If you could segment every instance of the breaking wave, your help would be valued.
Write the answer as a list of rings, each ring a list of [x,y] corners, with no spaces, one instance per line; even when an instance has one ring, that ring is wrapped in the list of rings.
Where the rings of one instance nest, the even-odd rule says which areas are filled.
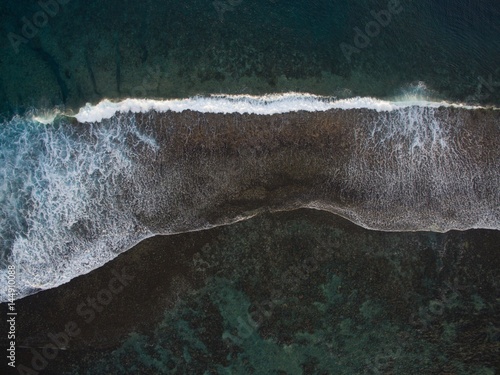
[[[17,299],[59,285],[101,266],[145,238],[158,234],[169,234],[203,229],[244,219],[266,210],[284,210],[307,207],[333,212],[367,228],[388,231],[500,229],[500,120],[498,110],[450,103],[422,101],[393,102],[367,98],[342,100],[293,93],[260,97],[240,96],[220,96],[161,101],[130,99],[117,103],[106,101],[82,108],[75,116],[51,114],[16,117],[0,126],[0,204],[1,278],[5,281],[7,265],[14,264],[17,269]],[[6,290],[1,290],[0,301],[7,301]]]
[[[96,105],[87,104],[85,107],[81,108],[75,117],[81,122],[94,122],[110,118],[118,112],[124,113],[128,112],[141,113],[152,111],[164,112],[168,111],[179,112],[186,110],[196,111],[204,113],[244,113],[266,115],[278,114],[297,111],[325,111],[331,109],[373,109],[377,111],[390,111],[415,106],[434,108],[442,106],[461,108],[477,109],[482,107],[442,101],[438,102],[426,100],[421,96],[412,95],[400,101],[389,101],[366,97],[357,97],[338,100],[334,98],[320,96],[311,94],[295,93],[286,93],[260,96],[242,95],[214,95],[207,97],[198,97],[183,99],[162,100],[142,99],[128,99],[118,102],[104,100]]]

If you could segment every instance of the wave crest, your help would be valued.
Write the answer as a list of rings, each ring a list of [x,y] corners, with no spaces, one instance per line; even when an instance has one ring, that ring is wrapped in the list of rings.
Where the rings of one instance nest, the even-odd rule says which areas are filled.
[[[162,102],[161,112],[157,102],[132,100],[82,109],[76,117],[80,124],[62,116],[48,124],[18,117],[0,127],[0,141],[5,145],[0,152],[3,165],[0,169],[1,239],[3,263],[17,265],[18,298],[57,286],[104,264],[146,237],[197,230],[234,222],[266,210],[284,210],[307,207],[331,211],[367,228],[390,231],[447,230],[477,228],[500,229],[500,123],[498,110],[439,104],[401,104],[365,99],[337,101],[311,96],[289,94],[275,97],[224,97]],[[7,301],[6,291],[1,291],[0,300]],[[6,278],[6,268],[0,271],[2,281]]]

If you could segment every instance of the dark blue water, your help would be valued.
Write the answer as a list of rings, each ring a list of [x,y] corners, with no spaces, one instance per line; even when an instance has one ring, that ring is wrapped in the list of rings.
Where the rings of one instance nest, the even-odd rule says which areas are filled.
[[[348,1],[318,0],[196,0],[144,1],[20,0],[0,2],[0,116],[5,120],[0,123],[0,260],[3,268],[14,259],[23,272],[23,295],[54,287],[113,259],[118,253],[154,232],[137,224],[157,208],[139,180],[140,195],[125,196],[125,182],[138,176],[133,161],[143,154],[155,155],[159,148],[153,139],[137,130],[134,116],[83,125],[68,118],[53,120],[57,113],[75,114],[86,102],[95,104],[103,99],[146,98],[164,99],[223,94],[311,93],[337,98],[370,97],[395,101],[427,100],[499,107],[500,103],[500,2],[496,0],[370,0]],[[490,374],[498,373],[498,270],[493,236],[482,244],[476,231],[453,235],[421,234],[418,238],[375,232],[382,240],[373,247],[371,234],[320,226],[299,218],[294,221],[267,219],[229,229],[202,256],[204,262],[218,262],[201,285],[164,313],[164,319],[145,332],[133,331],[111,350],[85,357],[85,350],[76,353],[77,373],[102,374],[144,373],[231,374]],[[312,277],[300,277],[292,294],[278,275],[302,266],[309,252],[317,251],[317,236],[328,240]],[[260,323],[243,321],[256,301],[273,301],[273,310]],[[475,250],[487,261],[476,269]],[[132,215],[128,204],[145,207]],[[298,255],[293,264],[287,264],[287,253]],[[396,298],[390,289],[400,287]],[[342,238],[342,254],[336,241]],[[36,305],[29,314],[37,316]]]
[[[416,87],[425,87],[424,95],[456,101],[499,103],[500,23],[500,5],[495,1],[377,1],[369,0],[354,2],[320,0],[309,2],[273,0],[170,1],[166,2],[148,0],[140,3],[67,1],[65,5],[49,8],[50,15],[36,3],[24,0],[16,2],[3,2],[0,6],[4,36],[1,40],[0,93],[2,112],[11,113],[31,106],[46,107],[61,104],[76,108],[88,101],[97,102],[101,97],[118,98],[132,96],[165,98],[214,93],[254,93],[297,91],[339,96],[363,96],[392,97],[414,92]]]

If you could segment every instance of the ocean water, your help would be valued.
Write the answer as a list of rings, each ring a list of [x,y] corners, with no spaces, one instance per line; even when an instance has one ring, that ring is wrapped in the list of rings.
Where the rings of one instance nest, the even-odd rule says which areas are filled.
[[[271,97],[222,97],[150,102],[133,100],[117,103],[104,102],[95,107],[85,107],[73,118],[60,116],[45,124],[40,116],[18,117],[3,125],[1,134],[3,167],[2,204],[3,278],[7,279],[7,266],[14,263],[17,268],[17,291],[21,297],[59,285],[101,266],[138,242],[154,235],[198,230],[236,222],[264,211],[307,207],[336,213],[366,228],[389,231],[462,230],[474,228],[500,229],[500,175],[498,110],[448,105],[441,103],[397,103],[363,98],[336,101],[314,96],[287,95]],[[7,300],[6,290],[0,297]]]
[[[428,232],[403,232],[383,233],[366,230],[335,216],[319,211],[299,210],[259,216],[243,222],[185,235],[152,238],[120,258],[136,278],[87,324],[88,315],[79,315],[71,307],[65,319],[75,321],[82,330],[83,339],[73,337],[70,347],[48,364],[46,370],[58,374],[168,374],[172,373],[245,374],[366,374],[417,373],[494,374],[498,365],[498,328],[493,320],[498,308],[489,302],[498,289],[498,258],[491,248],[499,239],[498,231],[479,230],[464,232],[453,231],[444,234]],[[136,328],[125,337],[113,337],[108,327],[119,318]],[[70,288],[48,304],[65,301],[64,295],[75,295],[65,302],[82,300],[76,294],[80,290]],[[131,311],[132,295],[142,294],[141,303]],[[152,285],[142,276],[143,270],[157,277]],[[91,296],[103,286],[101,282],[85,291]],[[27,355],[19,362],[28,365],[33,355],[26,349]],[[45,341],[34,338],[31,346],[42,346]],[[121,265],[115,264],[100,276],[106,283],[108,270]],[[40,316],[52,321],[48,308]],[[165,300],[166,308],[157,302],[158,296]],[[49,329],[58,329],[62,325],[54,322]],[[93,284],[91,277],[83,282]]]
[[[3,277],[6,277],[7,264],[15,264],[18,271],[17,298],[45,289],[47,284],[54,286],[68,281],[79,273],[88,272],[89,266],[97,261],[102,264],[112,258],[112,254],[123,247],[132,245],[140,239],[137,234],[146,231],[136,227],[136,220],[127,213],[120,199],[121,191],[120,187],[135,170],[130,156],[131,148],[124,145],[128,136],[132,137],[135,146],[154,147],[148,140],[140,135],[134,127],[123,123],[113,127],[91,126],[84,132],[63,120],[43,124],[34,118],[16,117],[9,122],[2,124],[1,133],[2,184],[1,197],[2,206],[1,227]],[[2,300],[7,301],[6,291],[2,290]]]
[[[499,77],[500,41],[498,21],[500,14],[498,2],[493,0],[432,1],[391,1],[367,0],[352,2],[323,0],[310,2],[269,0],[245,1],[147,1],[135,4],[115,1],[97,2],[66,0],[56,4],[48,0],[40,2],[44,7],[36,1],[3,2],[0,6],[3,27],[0,96],[3,113],[18,113],[33,107],[52,108],[55,104],[76,110],[88,102],[96,103],[103,98],[147,97],[152,98],[183,98],[201,94],[259,94],[294,91],[340,97],[367,96],[390,98],[421,93],[422,89],[432,98],[463,102],[494,104],[499,102]]]
[[[236,224],[267,212],[289,211],[303,208],[326,211],[382,236],[411,234],[419,239],[401,246],[409,254],[427,247],[443,255],[448,231],[465,231],[453,238],[453,251],[466,252],[479,248],[491,256],[480,244],[468,245],[481,229],[497,233],[500,226],[500,2],[492,0],[431,1],[363,0],[354,2],[325,0],[308,1],[254,0],[107,2],[70,0],[1,2],[0,75],[0,279],[6,281],[8,265],[15,265],[17,300],[57,287],[99,268],[150,237],[197,231]],[[448,364],[449,346],[470,344],[459,332],[460,315],[480,314],[489,352],[497,343],[498,304],[493,280],[500,276],[494,270],[485,282],[489,293],[478,294],[482,284],[472,284],[446,321],[441,315],[421,333],[414,324],[407,327],[395,316],[384,320],[384,299],[350,300],[363,286],[352,287],[348,294],[328,293],[350,278],[330,269],[325,259],[325,279],[310,281],[318,298],[308,301],[316,310],[295,312],[302,319],[317,319],[315,330],[287,324],[287,318],[272,323],[290,330],[288,339],[259,328],[241,341],[214,366],[193,358],[192,350],[213,352],[190,325],[207,318],[185,312],[205,308],[209,298],[225,328],[216,332],[226,340],[251,304],[248,288],[259,280],[239,277],[248,271],[243,263],[239,275],[220,272],[166,313],[163,325],[133,336],[107,361],[81,362],[80,373],[124,373],[127,361],[144,364],[130,367],[139,373],[412,373],[422,368],[429,373],[495,374],[499,364],[488,355],[477,361],[456,357]],[[244,236],[253,231],[270,243],[294,240],[272,231],[242,225]],[[158,350],[154,358],[133,354],[125,359],[120,352],[154,345],[177,349]],[[431,283],[442,283],[439,272],[409,309],[431,302]],[[347,249],[362,251],[353,231],[342,236]],[[185,341],[164,341],[162,328]],[[367,348],[372,339],[375,350],[359,357],[358,348]],[[8,290],[1,288],[0,302],[8,301]],[[357,353],[354,363],[341,359]],[[229,231],[227,243],[239,236]],[[370,284],[362,275],[356,282]],[[412,295],[410,282],[404,295]],[[490,240],[490,252],[498,251]],[[342,343],[330,340],[342,335]],[[330,315],[337,325],[329,327]]]

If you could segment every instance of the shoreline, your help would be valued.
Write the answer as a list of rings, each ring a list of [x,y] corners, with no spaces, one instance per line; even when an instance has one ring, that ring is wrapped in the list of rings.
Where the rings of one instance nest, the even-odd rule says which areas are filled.
[[[168,236],[157,236],[143,241],[103,266],[54,289],[44,291],[17,301],[17,309],[22,314],[17,324],[18,333],[17,362],[28,366],[33,355],[32,348],[42,353],[41,348],[50,341],[46,334],[62,331],[67,322],[75,322],[81,331],[70,340],[65,351],[61,349],[55,359],[48,361],[47,370],[64,373],[77,364],[88,369],[97,364],[104,353],[110,353],[135,337],[154,337],[157,327],[161,327],[166,314],[181,314],[189,303],[206,299],[204,290],[218,277],[245,280],[252,275],[251,269],[237,266],[240,251],[243,258],[248,251],[263,270],[270,261],[275,273],[266,283],[251,287],[246,280],[241,289],[253,301],[260,301],[282,283],[281,278],[290,267],[302,267],[304,259],[317,253],[321,254],[317,272],[309,276],[309,287],[317,287],[327,282],[329,273],[320,270],[325,267],[342,276],[344,288],[356,287],[362,289],[364,298],[388,299],[390,324],[410,324],[420,326],[422,322],[412,323],[411,312],[422,302],[414,295],[405,301],[404,294],[412,291],[423,298],[433,298],[433,292],[422,286],[406,291],[406,287],[426,277],[438,278],[435,268],[439,266],[438,254],[444,250],[448,272],[459,272],[458,264],[467,265],[470,275],[462,282],[469,288],[460,292],[460,302],[465,302],[474,291],[487,298],[491,280],[473,279],[476,272],[485,275],[486,269],[494,270],[498,259],[491,246],[498,241],[500,231],[474,230],[436,234],[427,232],[409,233],[389,233],[369,231],[333,214],[305,209],[289,212],[267,214],[225,227],[220,227],[198,232]],[[102,299],[116,272],[128,274],[127,285],[108,302]],[[301,286],[298,290],[292,289],[281,292],[293,309],[297,308],[292,301],[303,294],[300,305],[319,297],[315,293],[305,296]],[[288,248],[284,239],[292,239],[301,246],[287,254],[283,247]],[[251,232],[257,229],[261,232],[261,245],[256,248]],[[213,341],[217,342],[221,333],[215,324]],[[274,321],[274,315],[262,329],[270,330]],[[87,299],[97,297],[96,307],[91,307]],[[459,345],[469,346],[468,340],[457,338]],[[472,315],[466,319],[481,321],[481,315]],[[242,241],[237,239],[236,233],[246,233]],[[457,264],[454,257],[461,255],[465,259]],[[89,310],[93,310],[95,315],[88,323]],[[218,314],[207,307],[206,314]],[[369,283],[363,276],[367,274],[372,275]],[[465,242],[470,250],[462,253]],[[273,248],[278,259],[272,260]],[[235,248],[248,242],[244,249]],[[265,243],[274,244],[268,250]],[[477,326],[478,333],[485,327]],[[275,313],[279,319],[278,307]]]
[[[41,127],[34,123],[26,132],[20,126],[13,130],[48,142],[40,154],[25,159],[32,164],[23,165],[24,159],[15,159],[18,166],[8,173],[33,175],[40,203],[33,212],[29,237],[15,241],[15,264],[21,258],[28,271],[19,274],[19,284],[25,294],[56,286],[101,265],[146,237],[156,234],[178,233],[230,223],[262,212],[307,207],[336,213],[365,228],[387,231],[409,231],[430,230],[437,232],[475,228],[498,229],[500,213],[499,179],[500,161],[498,111],[482,109],[407,107],[388,112],[365,109],[333,109],[323,112],[296,112],[268,115],[229,113],[173,112],[121,113],[96,125],[75,122],[54,124]],[[36,164],[36,160],[53,160],[47,174],[47,163]],[[72,165],[79,168],[68,170],[66,158],[73,158]],[[30,154],[37,151],[29,147],[19,151]],[[55,229],[47,236],[46,223]],[[52,181],[51,189],[44,188],[45,181]],[[25,254],[36,254],[28,260]],[[52,195],[66,199],[51,199]]]

